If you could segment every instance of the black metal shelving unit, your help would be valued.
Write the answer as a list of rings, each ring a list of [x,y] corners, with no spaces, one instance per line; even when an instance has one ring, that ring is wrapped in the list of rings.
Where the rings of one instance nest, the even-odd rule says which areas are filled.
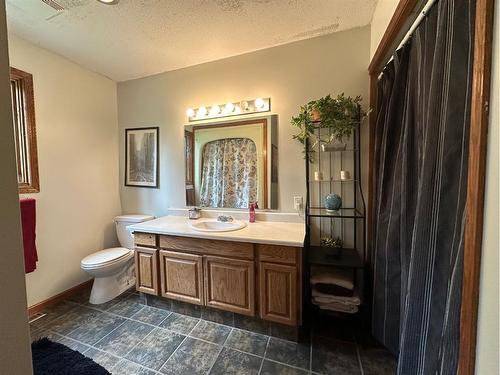
[[[312,311],[320,311],[311,302],[309,280],[311,266],[320,266],[344,268],[352,269],[355,282],[363,302],[364,285],[359,285],[360,280],[364,283],[364,272],[367,259],[366,232],[366,207],[362,189],[360,148],[361,144],[360,126],[361,122],[361,110],[358,106],[358,112],[353,133],[347,143],[345,149],[336,149],[329,151],[323,151],[321,137],[330,138],[331,130],[327,128],[323,128],[320,121],[312,121],[316,138],[320,140],[313,145],[308,138],[305,145],[306,159],[306,186],[307,192],[305,212],[306,226],[306,262],[307,266],[305,274],[307,287],[308,305]],[[345,246],[336,255],[329,249],[320,246],[320,239],[325,235],[330,236],[341,237]],[[323,205],[324,197],[330,193],[338,193],[342,199],[342,208],[334,212],[328,211]],[[348,168],[352,170],[351,180],[340,180],[339,171]],[[314,168],[325,173],[329,178],[319,181],[314,180]],[[347,207],[343,207],[344,203],[348,203]]]

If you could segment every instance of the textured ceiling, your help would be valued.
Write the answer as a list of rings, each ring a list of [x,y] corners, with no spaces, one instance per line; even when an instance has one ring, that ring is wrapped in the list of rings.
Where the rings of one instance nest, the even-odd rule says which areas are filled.
[[[87,68],[109,77],[116,81],[122,81],[185,67],[274,46],[369,24],[377,0],[122,0],[115,6],[101,4],[95,0],[44,0],[49,3],[54,1],[65,9],[58,12],[48,8],[42,0],[6,0],[9,32],[40,46],[55,52]]]

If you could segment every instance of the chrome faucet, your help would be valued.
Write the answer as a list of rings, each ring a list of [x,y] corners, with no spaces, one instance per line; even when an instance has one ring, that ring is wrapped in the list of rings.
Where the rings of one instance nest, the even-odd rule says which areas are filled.
[[[222,222],[232,222],[234,220],[232,216],[220,215],[217,217],[217,221]]]

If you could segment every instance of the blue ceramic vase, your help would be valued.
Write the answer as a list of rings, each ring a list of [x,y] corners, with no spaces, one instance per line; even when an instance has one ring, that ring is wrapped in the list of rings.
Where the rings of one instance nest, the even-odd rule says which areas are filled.
[[[324,199],[324,204],[328,212],[329,211],[336,211],[340,209],[342,205],[342,201],[341,197],[337,194],[328,194]]]

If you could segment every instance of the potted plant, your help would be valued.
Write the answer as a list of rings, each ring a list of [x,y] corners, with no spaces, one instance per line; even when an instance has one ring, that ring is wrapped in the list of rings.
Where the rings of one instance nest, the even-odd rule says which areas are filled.
[[[341,238],[339,237],[324,237],[323,239],[322,237],[320,243],[322,247],[326,248],[330,254],[338,258],[341,254],[342,246],[343,246],[343,242]]]
[[[358,109],[359,105],[362,100],[360,96],[353,98],[343,93],[334,98],[328,95],[319,99],[311,101],[300,108],[300,113],[296,116],[292,117],[291,124],[299,129],[299,132],[292,137],[297,140],[304,145],[307,138],[314,138],[311,148],[315,147],[319,141],[326,143],[330,143],[336,140],[340,142],[344,139],[350,137],[357,123]],[[317,127],[331,129],[331,135],[323,136],[320,140],[315,136],[314,131]],[[361,109],[361,118],[365,117],[367,113]]]

